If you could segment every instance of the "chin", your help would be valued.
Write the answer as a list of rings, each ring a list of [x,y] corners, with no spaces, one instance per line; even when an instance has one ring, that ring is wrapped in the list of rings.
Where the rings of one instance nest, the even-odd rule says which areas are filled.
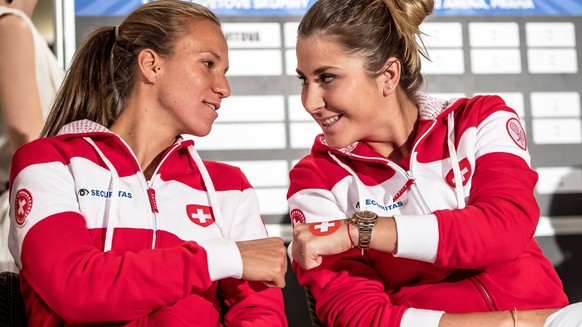
[[[330,148],[335,149],[337,150],[342,149],[354,143],[355,141],[338,140],[333,138],[329,138],[325,137],[326,143]]]

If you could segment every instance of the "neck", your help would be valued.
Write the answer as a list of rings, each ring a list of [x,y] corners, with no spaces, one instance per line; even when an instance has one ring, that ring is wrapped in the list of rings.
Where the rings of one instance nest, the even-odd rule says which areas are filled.
[[[118,135],[127,143],[134,153],[147,179],[149,179],[158,165],[165,150],[175,142],[177,135],[171,135],[165,129],[155,122],[151,121],[146,114],[137,110],[130,108],[125,108],[113,124],[111,125],[110,130]]]
[[[383,156],[397,163],[398,163],[405,157],[409,156],[411,151],[418,127],[419,115],[419,110],[413,102],[407,99],[400,101],[396,101],[388,106],[395,110],[387,110],[387,118],[382,129],[385,133],[376,140],[366,140],[366,143],[377,152]]]

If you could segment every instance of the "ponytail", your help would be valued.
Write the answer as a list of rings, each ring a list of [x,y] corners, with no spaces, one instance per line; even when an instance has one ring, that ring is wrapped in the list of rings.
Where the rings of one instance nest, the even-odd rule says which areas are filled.
[[[99,28],[89,35],[78,49],[73,59],[62,86],[58,92],[41,135],[47,137],[56,135],[61,128],[68,123],[82,119],[88,119],[108,127],[117,116],[118,106],[118,98],[114,88],[114,83],[112,76],[111,52],[115,41],[115,27],[110,26]]]

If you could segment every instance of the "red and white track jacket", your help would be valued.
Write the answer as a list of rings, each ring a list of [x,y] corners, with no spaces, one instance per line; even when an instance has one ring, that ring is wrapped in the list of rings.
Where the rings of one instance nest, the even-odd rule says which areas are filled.
[[[256,194],[240,169],[216,162],[203,162],[195,151],[193,142],[179,140],[166,151],[151,179],[147,181],[133,153],[123,140],[99,124],[85,120],[65,125],[56,137],[39,139],[22,147],[14,156],[11,174],[11,249],[19,268],[30,326],[55,326],[97,322],[115,322],[114,326],[287,326],[281,290],[242,280],[242,261],[235,241],[262,238],[268,236],[259,213]]]
[[[316,299],[319,318],[334,326],[436,326],[442,313],[562,307],[568,303],[560,280],[551,264],[543,255],[534,238],[534,234],[539,218],[539,208],[533,193],[538,174],[530,168],[525,133],[515,112],[496,96],[482,96],[445,102],[422,94],[420,102],[420,122],[410,157],[404,159],[400,166],[381,156],[364,143],[357,143],[339,151],[328,148],[320,135],[316,138],[311,154],[302,159],[291,171],[288,198],[292,223],[306,222],[310,223],[341,219],[351,216],[357,210],[371,210],[382,216],[394,216],[397,224],[398,250],[396,255],[367,249],[364,255],[357,249],[324,258],[321,267],[307,271],[294,264],[299,282],[310,288]]]

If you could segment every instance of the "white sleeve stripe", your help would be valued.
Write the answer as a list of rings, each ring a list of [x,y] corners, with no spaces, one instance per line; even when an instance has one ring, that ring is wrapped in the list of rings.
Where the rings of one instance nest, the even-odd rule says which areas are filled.
[[[438,327],[442,315],[446,312],[442,311],[425,310],[421,309],[410,308],[405,311],[401,321],[400,327],[416,327],[420,326],[427,327]]]
[[[438,222],[436,216],[432,215],[423,215],[417,216],[411,215],[395,216],[398,240],[396,257],[400,257],[419,260],[433,263],[436,259],[439,241],[439,237]]]

